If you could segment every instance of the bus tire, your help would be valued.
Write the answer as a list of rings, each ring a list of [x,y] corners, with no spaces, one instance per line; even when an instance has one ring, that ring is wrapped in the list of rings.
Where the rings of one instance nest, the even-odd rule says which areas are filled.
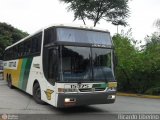
[[[45,104],[45,102],[41,100],[41,89],[39,83],[35,83],[33,87],[33,97],[35,101],[39,104]]]
[[[8,76],[7,74],[7,79],[8,87],[11,89],[13,89],[12,80],[10,75]]]

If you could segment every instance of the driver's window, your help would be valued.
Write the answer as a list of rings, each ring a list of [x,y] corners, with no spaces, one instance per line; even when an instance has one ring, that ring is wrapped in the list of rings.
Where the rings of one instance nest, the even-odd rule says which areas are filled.
[[[56,82],[58,78],[58,63],[57,58],[58,60],[57,56],[58,58],[57,53],[57,49],[55,48],[50,48],[52,49],[48,49],[48,71],[47,69],[48,73],[48,81],[53,84],[55,84],[55,80]]]

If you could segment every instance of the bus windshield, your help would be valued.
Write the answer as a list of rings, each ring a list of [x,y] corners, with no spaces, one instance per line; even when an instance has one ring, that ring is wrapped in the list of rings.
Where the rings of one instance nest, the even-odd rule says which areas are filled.
[[[97,31],[87,30],[78,29],[68,28],[57,28],[57,36],[58,41],[72,42],[81,43],[97,44],[110,46],[112,45],[110,35],[108,32]]]
[[[114,80],[114,79],[111,66],[111,51],[110,49],[98,48],[83,47],[71,46],[63,46],[62,49],[62,71],[62,82],[79,82],[96,81],[100,81],[98,82],[105,81],[110,81]]]

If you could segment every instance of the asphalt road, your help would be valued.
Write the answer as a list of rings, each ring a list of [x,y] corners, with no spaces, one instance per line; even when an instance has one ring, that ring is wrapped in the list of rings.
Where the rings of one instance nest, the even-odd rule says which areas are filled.
[[[37,120],[35,119],[40,120],[40,118],[43,120],[49,120],[55,118],[58,120],[62,119],[69,120],[76,120],[74,119],[83,120],[91,120],[89,119],[95,120],[93,119],[98,120],[103,119],[101,120],[107,119],[111,120],[118,119],[118,115],[123,114],[160,114],[160,100],[158,99],[149,99],[143,98],[127,97],[117,96],[116,101],[114,104],[92,105],[83,107],[66,108],[64,109],[59,109],[55,108],[50,105],[40,105],[36,103],[35,102],[31,96],[17,89],[9,89],[6,84],[5,81],[0,81],[0,115],[2,114],[9,114],[13,115],[18,114],[24,114],[20,116],[19,117],[18,115],[19,119],[26,120]],[[1,116],[0,116],[0,120],[1,120]],[[10,117],[14,117],[16,116],[12,116]],[[36,117],[38,116],[39,118]]]

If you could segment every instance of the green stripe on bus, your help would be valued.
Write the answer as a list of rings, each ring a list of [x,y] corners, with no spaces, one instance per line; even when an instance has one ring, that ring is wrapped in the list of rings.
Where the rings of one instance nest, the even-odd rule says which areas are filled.
[[[32,62],[33,58],[28,58],[26,64],[24,73],[25,73],[23,78],[22,89],[23,90],[25,91],[27,86],[29,75]]]
[[[27,60],[27,58],[24,58],[22,61],[21,72],[20,73],[19,82],[19,86],[18,84],[19,88],[22,88],[23,78],[26,64]]]
[[[26,91],[26,88],[28,81],[30,70],[33,58],[24,58],[22,61],[21,72],[20,73],[19,84],[19,88],[25,91]]]
[[[107,86],[106,82],[105,84],[101,84],[101,88],[106,88]]]
[[[103,84],[93,84],[93,88],[106,88],[107,86],[107,84],[105,83]]]

